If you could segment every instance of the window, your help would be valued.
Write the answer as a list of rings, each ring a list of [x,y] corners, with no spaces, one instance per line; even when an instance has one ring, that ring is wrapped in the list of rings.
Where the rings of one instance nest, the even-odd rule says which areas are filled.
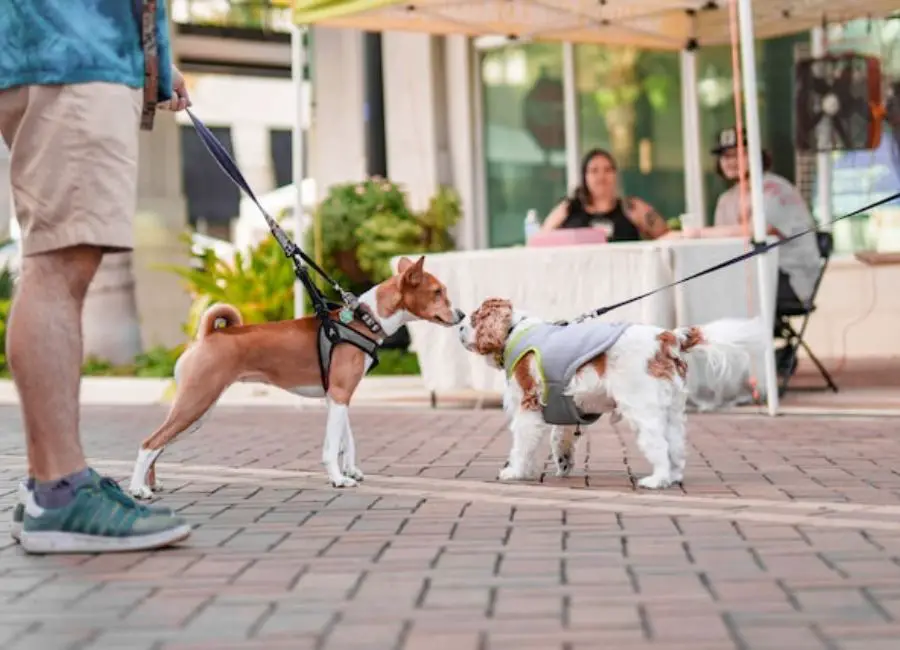
[[[580,45],[575,48],[576,86],[580,124],[580,155],[594,147],[608,149],[618,162],[623,193],[640,197],[651,203],[667,218],[680,215],[686,208],[684,185],[684,146],[679,53],[597,45]],[[708,152],[718,130],[735,125],[731,46],[699,48],[696,58],[700,112],[700,147],[706,199],[706,222],[711,222],[716,200],[726,186],[715,172],[714,159]],[[761,132],[764,146],[773,154],[775,171],[789,178],[793,177],[792,121],[781,117],[792,114],[793,96],[792,69],[783,65],[765,65],[766,60],[781,61],[798,38],[807,39],[806,34],[761,42],[757,47],[757,66]]]
[[[189,223],[195,227],[200,219],[211,225],[229,225],[231,220],[239,215],[241,192],[228,176],[224,174],[213,157],[209,155],[198,135],[191,125],[182,125],[181,130],[182,172],[188,209]],[[235,156],[229,127],[209,127],[213,134],[218,138],[230,155]]]
[[[270,139],[270,145],[271,157],[275,180],[275,187],[279,188],[293,183],[292,170],[292,147],[293,143],[291,130],[285,129],[273,129],[269,131]]]
[[[499,247],[522,244],[524,240],[524,221],[529,210],[535,208],[542,219],[566,194],[562,77],[562,50],[560,44],[530,44],[523,46],[511,46],[485,53],[481,60],[481,74],[483,85],[484,128],[489,236],[489,247]]]
[[[665,217],[679,216],[684,210],[684,174],[679,57],[678,53],[641,50],[633,47],[588,45],[575,47],[576,83],[580,123],[580,155],[594,147],[606,149],[616,158],[623,195],[635,195],[651,203]]]

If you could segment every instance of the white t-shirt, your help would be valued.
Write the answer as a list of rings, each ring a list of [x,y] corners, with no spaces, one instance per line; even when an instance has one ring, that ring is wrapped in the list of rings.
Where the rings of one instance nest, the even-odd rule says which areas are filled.
[[[787,237],[816,225],[800,193],[788,180],[766,171],[763,176],[763,193],[766,222]],[[806,301],[810,297],[820,270],[821,258],[815,236],[811,233],[779,247],[779,268],[788,275],[790,284],[799,299]],[[719,196],[714,217],[714,226],[728,226],[740,224],[740,186],[736,185]],[[749,195],[746,200],[748,209],[750,200]]]

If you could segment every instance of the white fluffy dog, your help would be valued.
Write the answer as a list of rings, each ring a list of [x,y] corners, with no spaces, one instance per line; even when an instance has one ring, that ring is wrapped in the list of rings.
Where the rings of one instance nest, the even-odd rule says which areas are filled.
[[[742,393],[749,380],[750,351],[764,341],[759,320],[724,319],[702,326],[669,330],[642,324],[611,325],[594,319],[566,326],[553,325],[514,309],[509,300],[490,298],[459,324],[459,337],[466,349],[485,357],[491,365],[505,370],[508,379],[503,406],[509,417],[513,440],[508,462],[499,475],[500,480],[526,480],[538,475],[544,464],[538,449],[545,434],[549,434],[552,454],[560,477],[572,471],[578,424],[588,424],[604,413],[612,413],[614,423],[623,418],[636,432],[638,445],[654,470],[638,482],[642,488],[661,489],[683,480],[685,465],[685,406],[690,388],[692,400],[709,410]],[[685,377],[694,372],[703,378],[690,386]]]

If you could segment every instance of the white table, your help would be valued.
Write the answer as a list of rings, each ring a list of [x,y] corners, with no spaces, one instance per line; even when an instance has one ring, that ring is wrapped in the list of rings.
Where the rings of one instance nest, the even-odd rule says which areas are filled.
[[[550,248],[507,248],[428,255],[424,268],[445,283],[454,305],[469,313],[488,297],[508,298],[518,307],[548,320],[568,318],[646,292],[745,252],[744,239],[719,239],[715,240],[675,240]],[[600,320],[641,322],[668,328],[705,323],[718,318],[755,316],[756,310],[755,262],[748,261],[657,294],[604,315]],[[457,329],[413,322],[409,327],[413,351],[417,353],[425,387],[434,394],[473,391],[496,394],[502,392],[504,385],[503,373],[489,367],[482,358],[465,351],[457,339]],[[777,276],[777,258],[770,263],[773,306]],[[759,359],[756,374],[763,374]]]

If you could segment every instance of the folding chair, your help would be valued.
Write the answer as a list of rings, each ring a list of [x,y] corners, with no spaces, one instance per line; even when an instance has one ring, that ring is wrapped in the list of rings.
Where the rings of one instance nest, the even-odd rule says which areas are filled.
[[[818,389],[822,390],[829,389],[838,393],[838,387],[833,378],[805,341],[804,337],[811,315],[815,310],[815,300],[833,250],[833,235],[829,232],[817,231],[816,238],[821,258],[820,270],[810,297],[806,302],[783,303],[776,306],[776,337],[785,340],[787,358],[780,360],[778,371],[780,381],[779,395],[784,395],[797,364],[797,351],[802,347],[820,373],[827,385]],[[798,332],[790,320],[796,318],[803,318]]]

